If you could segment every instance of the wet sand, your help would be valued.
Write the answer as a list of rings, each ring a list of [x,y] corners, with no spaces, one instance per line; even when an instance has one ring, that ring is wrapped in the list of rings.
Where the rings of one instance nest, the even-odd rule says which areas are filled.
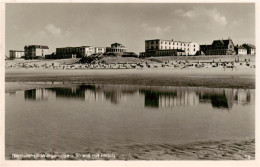
[[[198,69],[188,68],[186,69],[119,69],[121,70],[114,69],[106,70],[102,69],[80,70],[52,70],[22,69],[14,70],[16,69],[10,69],[6,70],[6,74],[5,79],[6,82],[54,82],[75,83],[98,84],[118,84],[139,85],[162,86],[195,86],[227,88],[246,88],[255,89],[255,70],[250,68],[233,70],[229,69],[217,69],[213,68],[205,69]]]
[[[6,159],[25,160],[255,160],[255,139],[245,139],[243,140],[230,140],[216,141],[198,142],[176,145],[163,144],[157,145],[149,144],[151,145],[134,145],[122,147],[121,150],[125,153],[116,152],[112,150],[108,151],[92,150],[86,150],[86,152],[70,153],[49,152],[41,153],[30,153],[19,155],[22,157],[16,157],[13,155],[6,156]],[[29,156],[27,155],[35,155],[40,154],[45,156],[39,157],[35,157]],[[128,150],[127,154],[124,150]],[[65,154],[68,157],[64,157]]]

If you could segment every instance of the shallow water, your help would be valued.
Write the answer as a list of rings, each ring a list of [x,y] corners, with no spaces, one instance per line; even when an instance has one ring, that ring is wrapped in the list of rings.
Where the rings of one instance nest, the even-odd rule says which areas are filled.
[[[131,146],[137,145],[172,144],[177,144],[189,142],[234,139],[254,138],[255,126],[255,111],[254,107],[255,95],[255,90],[249,89],[230,89],[216,88],[155,86],[151,87],[139,86],[107,85],[74,85],[70,87],[64,86],[52,88],[36,89],[6,93],[5,97],[6,103],[6,135],[6,156],[15,153],[37,153],[54,151],[59,152],[83,152],[108,151],[126,153],[131,152]]]

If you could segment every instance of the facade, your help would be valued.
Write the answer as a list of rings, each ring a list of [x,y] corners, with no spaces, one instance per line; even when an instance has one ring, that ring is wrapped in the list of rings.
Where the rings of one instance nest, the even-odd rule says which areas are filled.
[[[144,55],[148,57],[153,56],[174,56],[181,55],[183,56],[196,55],[197,53],[200,49],[199,44],[192,42],[185,42],[170,40],[156,39],[152,39],[154,40],[146,40],[145,43],[145,53],[141,53],[140,56]]]
[[[24,48],[25,54],[25,58],[28,59],[44,59],[46,54],[48,53],[49,48],[48,46],[38,45],[26,45]]]
[[[247,49],[247,54],[256,54],[256,47],[254,45],[250,44],[243,44],[242,46]]]
[[[200,45],[200,48],[202,52],[206,55],[234,55],[235,53],[235,47],[233,41],[229,38],[226,40],[214,40],[212,44],[213,45]]]
[[[81,46],[79,47],[70,47],[56,48],[56,54],[58,58],[81,58],[85,56],[89,56],[95,53],[95,48],[91,46]]]
[[[12,60],[16,59],[20,59],[24,57],[25,56],[24,52],[25,53],[24,51],[14,50],[10,50],[9,53],[9,58]]]
[[[97,54],[101,54],[106,52],[106,48],[104,47],[95,47],[95,53]]]
[[[241,46],[236,46],[238,47],[235,47],[236,54],[239,55],[246,55],[247,53],[247,49],[245,47]]]
[[[85,55],[83,56],[89,56],[95,53],[95,48],[91,46],[82,46],[86,49],[84,49],[85,51]]]
[[[106,47],[106,52],[117,53],[121,53],[126,52],[127,48],[121,44],[119,43],[114,43],[110,45],[112,46],[110,47]]]

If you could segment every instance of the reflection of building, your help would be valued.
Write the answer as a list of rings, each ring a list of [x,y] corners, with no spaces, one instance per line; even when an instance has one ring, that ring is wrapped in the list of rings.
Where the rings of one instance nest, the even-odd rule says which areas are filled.
[[[103,91],[104,93],[105,98],[111,101],[111,103],[116,104],[118,104],[123,98],[124,97],[121,91],[113,90],[108,91],[110,90],[105,90]]]
[[[185,106],[193,106],[198,104],[199,102],[199,98],[197,94],[193,91],[192,91],[177,89],[178,90],[166,91],[161,91],[155,90],[157,91],[147,90],[140,90],[140,93],[143,93],[145,96],[145,106],[150,107],[158,107],[162,108],[166,107]]]
[[[36,89],[31,89],[33,90],[25,90],[24,93],[24,98],[26,99],[35,100],[36,98]]]
[[[159,93],[155,92],[151,90],[140,90],[140,93],[143,93],[145,96],[145,106],[148,107],[159,107]]]
[[[235,100],[237,100],[237,103],[240,104],[246,104],[250,102],[253,97],[252,92],[249,90],[239,89],[236,91]]]
[[[145,95],[145,106],[148,107],[164,107],[187,106],[194,106],[200,103],[206,102],[210,102],[214,108],[232,108],[233,104],[236,99],[238,103],[243,104],[248,103],[251,99],[252,95],[249,91],[233,89],[210,88],[187,88],[177,87],[169,90],[161,89],[155,89],[151,90],[147,89],[142,89],[138,92]]]
[[[126,51],[126,47],[119,43],[113,43],[112,45],[111,43],[111,47],[107,47],[106,50],[106,52],[119,53],[127,52]]]
[[[186,90],[186,91],[181,90],[177,90],[177,94],[176,97],[173,97],[167,100],[167,98],[165,97],[160,98],[163,99],[161,103],[160,104],[161,107],[167,107],[184,106],[194,106],[198,104],[199,104],[199,98],[197,94],[195,92]]]
[[[71,88],[46,88],[46,89],[55,93],[56,95],[56,97],[61,98],[70,98],[85,99],[85,93],[84,89],[81,89],[77,87],[73,87]]]
[[[26,90],[24,91],[24,95],[25,99],[32,100],[46,100],[48,97],[48,91],[45,89],[34,89],[30,90]]]
[[[48,53],[49,46],[48,48],[48,46],[36,45],[26,45],[24,48],[25,54],[25,58],[28,59],[44,59],[46,54]]]
[[[11,60],[16,59],[22,59],[20,58],[24,57],[24,51],[12,50],[10,50],[9,53],[9,57]]]
[[[169,108],[179,106],[194,106],[200,103],[211,103],[212,107],[215,108],[224,109],[222,108],[231,109],[234,104],[247,104],[254,101],[254,90],[234,89],[212,88],[199,88],[177,87],[147,87],[145,88],[139,89],[139,93],[144,95],[144,107],[163,108]],[[109,85],[79,85],[79,86],[59,88],[33,89],[24,91],[24,98],[34,100],[42,100],[47,99],[49,94],[53,94],[58,98],[72,98],[78,100],[84,100],[90,102],[97,101],[109,101],[114,104],[119,104],[122,100],[127,101],[127,95],[138,95],[138,88],[134,87],[130,87]]]
[[[210,45],[200,45],[200,48],[202,52],[206,55],[231,55],[235,54],[234,46],[233,42],[230,38],[226,40],[221,39],[223,40],[214,40],[212,44]]]
[[[231,89],[227,89],[213,88],[205,88],[205,89],[201,91],[198,93],[200,98],[200,102],[203,102],[209,100],[214,108],[232,108],[234,102],[235,96],[235,90]]]
[[[88,101],[92,102],[93,101],[103,101],[105,100],[105,96],[104,96],[103,92],[99,92],[94,90],[95,91],[91,90],[85,90],[85,100]]]

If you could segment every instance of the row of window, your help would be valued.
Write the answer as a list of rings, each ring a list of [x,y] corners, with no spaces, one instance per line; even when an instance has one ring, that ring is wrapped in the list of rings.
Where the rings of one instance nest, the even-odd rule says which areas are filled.
[[[160,49],[180,49],[184,49],[186,52],[186,48],[178,48],[170,47],[168,48],[167,46],[165,47],[161,46]],[[159,49],[158,46],[154,47],[154,46],[149,47],[148,45],[146,48],[147,49]],[[187,48],[187,51],[189,51],[189,48]],[[195,47],[193,50],[196,51]]]
[[[57,48],[57,53],[58,51],[63,52],[68,51],[72,51],[76,50],[77,51],[85,49],[83,48]]]
[[[180,44],[180,46],[187,46],[185,45],[189,46],[189,44],[181,43],[176,42],[178,43],[172,42],[168,42],[164,41],[166,42],[161,41],[161,44],[165,44],[174,45],[179,45]],[[158,44],[158,41],[146,41],[146,44]],[[196,45],[193,45],[194,48]]]

